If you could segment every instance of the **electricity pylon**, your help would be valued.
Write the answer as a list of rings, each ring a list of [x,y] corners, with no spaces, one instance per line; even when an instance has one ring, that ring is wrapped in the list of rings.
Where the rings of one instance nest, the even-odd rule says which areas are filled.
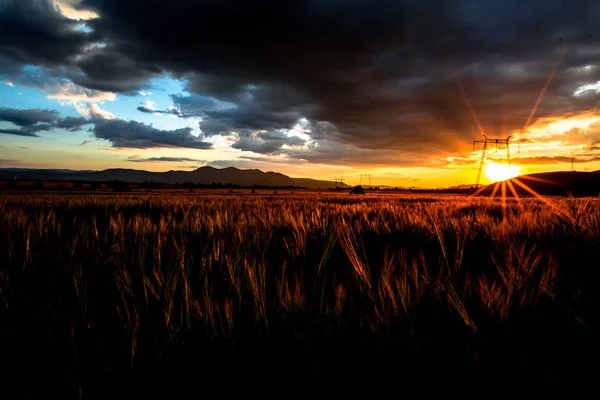
[[[505,139],[489,138],[483,133],[483,139],[473,141],[473,152],[477,144],[482,144],[482,151],[481,156],[480,163],[477,176],[476,186],[479,190],[480,180],[488,144],[495,144],[497,150],[499,144],[505,144],[507,151],[507,161],[510,168],[511,163],[510,154],[510,140],[511,136],[509,136]]]

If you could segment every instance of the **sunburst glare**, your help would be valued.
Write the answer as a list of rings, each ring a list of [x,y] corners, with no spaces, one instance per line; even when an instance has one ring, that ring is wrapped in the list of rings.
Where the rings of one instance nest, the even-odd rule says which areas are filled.
[[[499,163],[494,162],[490,162],[484,167],[484,172],[486,177],[493,182],[496,182],[514,178],[519,176],[521,168],[519,166]]]

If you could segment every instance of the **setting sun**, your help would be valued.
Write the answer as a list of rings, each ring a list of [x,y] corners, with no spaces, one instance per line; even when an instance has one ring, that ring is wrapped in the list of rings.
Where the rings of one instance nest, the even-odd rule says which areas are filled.
[[[520,167],[515,165],[502,164],[491,162],[486,165],[484,171],[487,178],[494,182],[502,181],[513,178],[518,176],[520,172]]]

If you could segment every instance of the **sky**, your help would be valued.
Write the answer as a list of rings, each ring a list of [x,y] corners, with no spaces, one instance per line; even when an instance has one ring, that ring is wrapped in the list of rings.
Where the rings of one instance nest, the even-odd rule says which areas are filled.
[[[472,142],[484,138],[510,138],[510,165],[505,145],[487,147],[481,183],[486,183],[515,174],[563,170],[600,170],[600,1],[457,0],[289,0],[196,0],[127,0],[0,0],[0,137],[0,168],[46,168],[92,170],[130,168],[154,171],[191,170],[202,166],[250,168],[280,172],[291,176],[331,180],[343,177],[347,184],[359,184],[362,174],[370,174],[374,185],[444,187],[475,182],[482,153]]]

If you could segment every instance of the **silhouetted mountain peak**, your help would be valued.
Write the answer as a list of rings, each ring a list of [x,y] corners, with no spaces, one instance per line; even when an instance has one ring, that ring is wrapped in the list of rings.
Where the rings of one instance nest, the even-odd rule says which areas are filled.
[[[235,167],[217,168],[209,166],[204,166],[191,171],[171,170],[163,172],[154,172],[141,170],[118,168],[113,168],[100,171],[74,171],[67,173],[57,170],[0,170],[0,177],[5,177],[24,179],[86,180],[95,181],[112,181],[117,180],[127,182],[136,182],[153,181],[159,183],[178,183],[189,182],[197,184],[230,184],[242,186],[292,186],[305,187],[313,189],[334,187],[334,183],[330,181],[324,181],[300,178],[292,178],[286,175],[271,171],[266,173],[258,169],[239,169]]]

